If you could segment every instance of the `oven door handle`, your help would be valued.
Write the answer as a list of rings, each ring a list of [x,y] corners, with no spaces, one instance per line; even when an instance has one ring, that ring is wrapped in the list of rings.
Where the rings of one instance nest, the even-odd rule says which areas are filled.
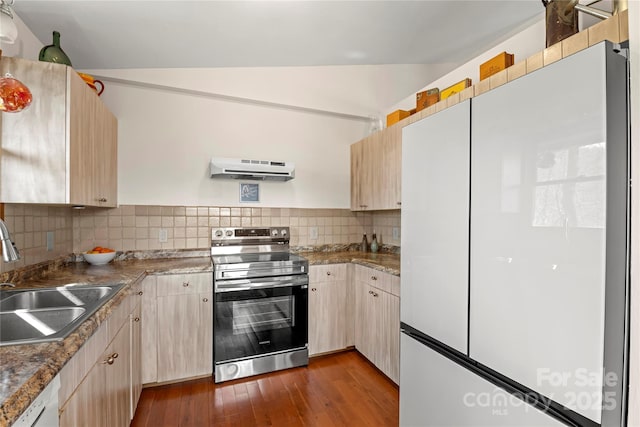
[[[216,284],[215,289],[215,293],[224,292],[229,292],[244,291],[256,289],[289,287],[295,287],[299,286],[305,290],[308,286],[308,280],[287,280],[264,282],[250,282],[241,284],[235,283],[231,284]]]

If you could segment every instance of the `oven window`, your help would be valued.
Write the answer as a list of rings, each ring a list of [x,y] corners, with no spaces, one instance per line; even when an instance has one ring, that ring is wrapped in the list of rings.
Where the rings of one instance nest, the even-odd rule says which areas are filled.
[[[251,357],[281,351],[302,348],[308,343],[308,289],[300,285],[296,286],[226,292],[215,293],[214,328],[214,358],[216,363]]]
[[[294,327],[294,296],[280,296],[254,300],[240,301],[232,301],[233,334],[244,334],[252,332]]]

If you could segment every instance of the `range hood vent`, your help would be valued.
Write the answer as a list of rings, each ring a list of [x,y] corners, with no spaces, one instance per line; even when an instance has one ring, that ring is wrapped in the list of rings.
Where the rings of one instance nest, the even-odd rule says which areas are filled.
[[[295,168],[294,163],[278,161],[225,158],[213,157],[210,163],[210,174],[211,178],[251,180],[287,181],[295,178]]]

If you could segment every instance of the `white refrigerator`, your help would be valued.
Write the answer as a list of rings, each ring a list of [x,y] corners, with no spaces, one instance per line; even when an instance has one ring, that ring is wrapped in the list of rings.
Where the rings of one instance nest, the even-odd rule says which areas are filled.
[[[604,42],[403,128],[402,142],[402,213],[400,419],[401,426],[539,426],[543,425],[616,426],[625,425],[628,329],[629,164],[627,60],[619,46]]]

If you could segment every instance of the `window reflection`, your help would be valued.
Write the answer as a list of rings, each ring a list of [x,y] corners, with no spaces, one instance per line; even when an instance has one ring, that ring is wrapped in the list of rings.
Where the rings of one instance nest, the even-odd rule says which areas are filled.
[[[590,228],[604,228],[605,224],[606,192],[605,184],[606,162],[606,147],[604,142],[553,150],[539,151],[537,156],[536,177],[533,206],[533,225],[543,227],[563,227],[568,226]]]

